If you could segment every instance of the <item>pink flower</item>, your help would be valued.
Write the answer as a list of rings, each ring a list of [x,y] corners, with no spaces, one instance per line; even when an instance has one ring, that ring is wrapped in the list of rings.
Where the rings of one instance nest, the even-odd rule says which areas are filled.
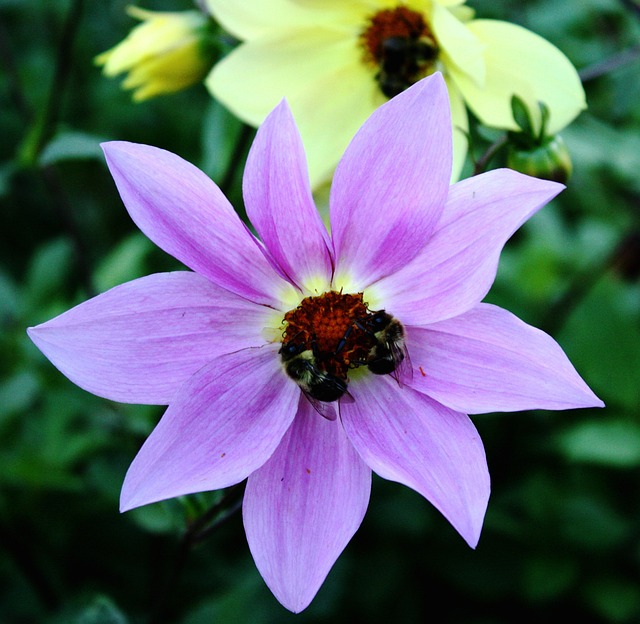
[[[473,548],[478,541],[489,495],[489,478],[483,446],[467,413],[602,406],[552,338],[496,306],[480,303],[493,282],[502,246],[517,228],[564,187],[506,170],[497,170],[451,185],[451,126],[445,84],[438,73],[419,82],[375,111],[348,147],[336,171],[331,194],[331,237],[326,231],[311,199],[303,146],[286,102],[279,104],[259,130],[245,166],[244,193],[247,213],[261,240],[249,232],[215,184],[200,171],[177,156],[149,146],[118,142],[104,145],[108,164],[129,213],[146,236],[193,270],[151,275],[123,284],[29,331],[32,340],[65,375],[88,391],[116,401],[170,405],[129,468],[121,494],[122,511],[183,494],[228,487],[248,477],[243,510],[247,539],[258,569],[280,603],[296,613],[307,606],[363,519],[370,495],[371,472],[409,486],[430,500]]]

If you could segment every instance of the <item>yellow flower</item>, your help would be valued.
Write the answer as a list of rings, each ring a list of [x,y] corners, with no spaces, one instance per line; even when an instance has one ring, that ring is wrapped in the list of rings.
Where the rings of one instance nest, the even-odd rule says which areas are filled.
[[[571,121],[586,107],[584,92],[575,68],[557,48],[537,35],[521,27],[501,21],[473,19],[473,11],[460,0],[252,0],[207,0],[208,9],[222,26],[243,42],[215,67],[205,82],[213,95],[247,123],[257,126],[284,95],[293,110],[307,149],[313,187],[329,179],[338,160],[355,131],[378,105],[423,77],[439,70],[444,74],[449,91],[454,131],[454,179],[459,176],[467,153],[468,108],[487,126],[516,131],[510,103],[515,94],[536,111],[540,100],[549,108],[548,132],[555,133]]]
[[[169,12],[153,12],[131,6],[127,8],[128,14],[141,21],[121,43],[96,57],[96,64],[104,66],[103,71],[105,75],[112,77],[124,72],[129,72],[122,84],[124,89],[135,89],[133,96],[134,101],[141,101],[162,94],[175,92],[202,81],[210,70],[215,59],[213,44],[209,30],[210,19],[204,13],[197,11]]]

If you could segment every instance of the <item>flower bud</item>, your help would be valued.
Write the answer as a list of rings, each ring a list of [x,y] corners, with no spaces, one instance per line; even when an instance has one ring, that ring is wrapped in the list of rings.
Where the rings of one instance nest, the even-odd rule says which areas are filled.
[[[95,63],[103,66],[103,73],[110,77],[129,72],[122,85],[124,89],[134,89],[133,101],[141,101],[162,94],[172,93],[186,88],[203,80],[211,68],[217,56],[211,28],[212,23],[207,15],[198,11],[166,12],[154,12],[131,6],[127,10],[128,14],[141,21],[121,43],[96,57]]]
[[[567,148],[561,136],[557,135],[545,139],[541,145],[533,145],[529,147],[518,146],[512,143],[508,148],[507,157],[507,166],[519,172],[539,178],[564,183],[570,178],[572,170],[572,162]]]

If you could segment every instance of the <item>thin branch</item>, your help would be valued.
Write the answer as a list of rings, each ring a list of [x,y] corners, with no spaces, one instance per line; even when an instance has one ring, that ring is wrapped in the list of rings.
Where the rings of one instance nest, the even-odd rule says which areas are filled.
[[[550,305],[541,323],[541,328],[553,335],[560,330],[576,308],[608,272],[614,271],[622,278],[634,280],[640,273],[639,269],[640,263],[640,230],[633,230],[630,232],[626,232],[613,246],[607,255],[598,262],[577,273],[574,277],[571,284],[559,298]]]
[[[478,160],[474,164],[473,176],[483,173],[486,169],[489,163],[495,156],[498,153],[508,144],[508,136],[504,134],[491,144]]]
[[[58,116],[62,98],[71,70],[73,58],[73,47],[83,8],[84,0],[72,0],[63,25],[56,57],[54,73],[46,105],[36,128],[36,135],[30,151],[34,161],[50,137]]]
[[[230,518],[242,508],[243,498],[241,497],[228,509],[220,514],[218,517],[201,531],[193,537],[193,543],[196,544],[203,542],[221,526],[227,522]]]
[[[640,44],[637,44],[608,58],[588,66],[579,71],[579,75],[582,82],[586,82],[610,73],[620,68],[640,60]]]
[[[243,484],[239,484],[226,490],[221,498],[198,518],[190,524],[181,539],[171,568],[164,584],[163,590],[159,594],[148,624],[161,624],[169,622],[167,608],[172,592],[178,584],[185,567],[189,554],[194,547],[209,537],[241,508],[244,494]]]

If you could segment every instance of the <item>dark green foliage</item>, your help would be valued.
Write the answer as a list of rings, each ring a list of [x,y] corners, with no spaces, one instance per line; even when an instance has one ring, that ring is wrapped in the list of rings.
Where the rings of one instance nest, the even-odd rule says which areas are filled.
[[[185,528],[218,500],[221,512],[234,506],[220,493],[207,493],[118,514],[118,493],[127,467],[162,409],[115,404],[83,392],[57,372],[28,340],[24,330],[117,283],[176,265],[138,232],[123,208],[97,146],[101,139],[133,140],[167,148],[196,163],[220,183],[241,212],[241,164],[252,134],[208,96],[203,86],[138,105],[93,66],[93,57],[122,39],[134,23],[124,15],[125,2],[78,2],[74,0],[1,0],[0,5],[0,215],[0,621],[10,624],[133,624],[162,621],[182,624],[322,622],[435,622],[485,624],[557,622],[630,623],[640,620],[640,268],[640,200],[640,62],[614,63],[585,83],[590,109],[562,133],[575,167],[568,189],[513,237],[503,255],[498,278],[489,298],[556,336],[586,381],[607,404],[607,409],[474,416],[486,447],[494,491],[479,547],[473,552],[429,504],[406,488],[376,479],[367,518],[308,610],[297,617],[285,611],[270,594],[252,563],[237,512],[189,551],[177,583],[170,584]],[[477,15],[515,21],[543,35],[564,50],[579,69],[592,68],[639,43],[640,11],[619,0],[475,1]],[[51,92],[64,24],[76,6],[80,9],[58,87]],[[474,131],[476,157],[497,134]],[[144,4],[152,9],[190,9],[187,0]]]

